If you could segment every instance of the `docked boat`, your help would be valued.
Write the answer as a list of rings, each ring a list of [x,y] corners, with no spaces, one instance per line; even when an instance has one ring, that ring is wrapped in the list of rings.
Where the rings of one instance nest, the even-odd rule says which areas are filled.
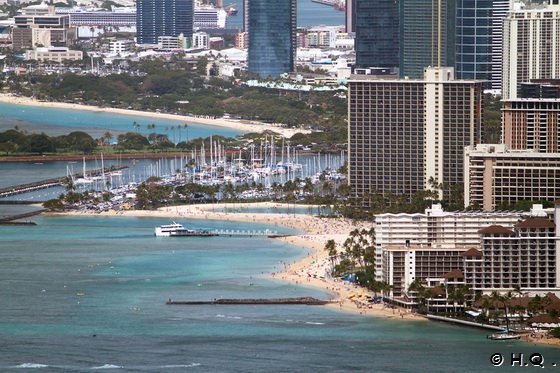
[[[521,338],[521,336],[520,335],[507,330],[505,330],[502,332],[496,333],[488,335],[487,338],[493,340],[516,340]]]
[[[207,230],[195,230],[186,228],[182,225],[172,221],[172,224],[162,225],[155,228],[154,235],[157,237],[189,237],[187,236],[196,237],[206,237],[217,236],[218,234],[214,232]]]

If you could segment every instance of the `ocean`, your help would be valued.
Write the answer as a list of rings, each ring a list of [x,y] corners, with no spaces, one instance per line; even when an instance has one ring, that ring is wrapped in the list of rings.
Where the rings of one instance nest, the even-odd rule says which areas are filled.
[[[11,104],[0,102],[0,132],[17,127],[22,130],[34,133],[44,132],[50,136],[55,136],[67,134],[73,131],[85,131],[95,138],[99,138],[108,131],[112,133],[116,142],[117,135],[126,132],[139,132],[145,134],[154,132],[167,134],[171,140],[177,142],[200,137],[206,138],[211,135],[222,135],[226,137],[235,137],[245,132],[229,128],[192,123],[188,123],[188,128],[183,128],[179,131],[176,127],[186,123],[182,121],[112,113],[52,108]],[[147,128],[151,124],[155,124],[155,129]],[[137,128],[133,126],[134,122],[141,126]],[[174,126],[175,130],[170,129]]]
[[[168,222],[161,218],[87,217],[36,217],[37,226],[0,226],[0,371],[84,372],[101,369],[122,372],[483,372],[507,370],[512,353],[529,355],[536,352],[544,355],[546,368],[560,361],[560,349],[526,344],[522,342],[495,342],[486,339],[487,331],[432,322],[391,320],[346,313],[319,306],[169,306],[165,300],[209,300],[223,298],[254,298],[312,296],[328,300],[327,292],[268,278],[268,273],[278,270],[282,265],[307,255],[304,249],[266,238],[154,238],[153,227]],[[271,228],[286,233],[293,232],[280,227],[257,224],[197,220],[181,220],[185,225],[195,228],[258,229]],[[502,353],[506,362],[498,369],[490,363],[494,353]]]
[[[332,7],[316,3],[309,0],[297,0],[297,23],[298,27],[309,27],[322,25],[331,26],[345,25],[345,12],[343,11],[336,10]],[[235,1],[235,6],[238,11],[238,15],[227,18],[227,28],[242,28],[243,18],[243,0]]]

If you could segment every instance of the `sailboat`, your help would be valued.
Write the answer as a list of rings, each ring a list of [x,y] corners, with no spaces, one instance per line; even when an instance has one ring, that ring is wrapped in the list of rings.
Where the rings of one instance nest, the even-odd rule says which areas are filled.
[[[86,172],[86,168],[85,155],[83,158],[83,173],[81,178],[79,178],[75,179],[74,183],[77,185],[91,184],[94,182],[93,178],[87,176]]]

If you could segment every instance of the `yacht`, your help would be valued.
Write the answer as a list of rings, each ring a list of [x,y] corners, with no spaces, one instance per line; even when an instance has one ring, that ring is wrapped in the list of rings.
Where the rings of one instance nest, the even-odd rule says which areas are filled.
[[[161,226],[155,228],[154,235],[157,237],[170,237],[193,236],[200,236],[204,237],[217,236],[218,234],[214,232],[206,230],[199,230],[187,229],[182,225],[172,221],[172,224],[161,225]]]
[[[507,330],[504,330],[504,331],[493,334],[488,335],[487,337],[488,339],[497,340],[514,340],[519,339],[522,337],[521,336],[517,334]]]

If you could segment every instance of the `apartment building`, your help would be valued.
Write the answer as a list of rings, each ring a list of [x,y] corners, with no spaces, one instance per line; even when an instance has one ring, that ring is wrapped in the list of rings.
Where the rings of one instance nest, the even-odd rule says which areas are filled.
[[[504,20],[503,71],[503,84],[502,93],[504,99],[515,99],[519,97],[518,92],[521,84],[536,79],[560,79],[560,49],[556,46],[560,45],[560,6],[556,0],[547,5],[537,4],[526,5],[523,9],[512,10]]]
[[[560,151],[560,138],[559,134],[560,122],[560,99],[552,98],[521,98],[514,100],[504,100],[502,112],[502,127],[503,141],[511,150],[531,150],[544,153],[555,153]]]

